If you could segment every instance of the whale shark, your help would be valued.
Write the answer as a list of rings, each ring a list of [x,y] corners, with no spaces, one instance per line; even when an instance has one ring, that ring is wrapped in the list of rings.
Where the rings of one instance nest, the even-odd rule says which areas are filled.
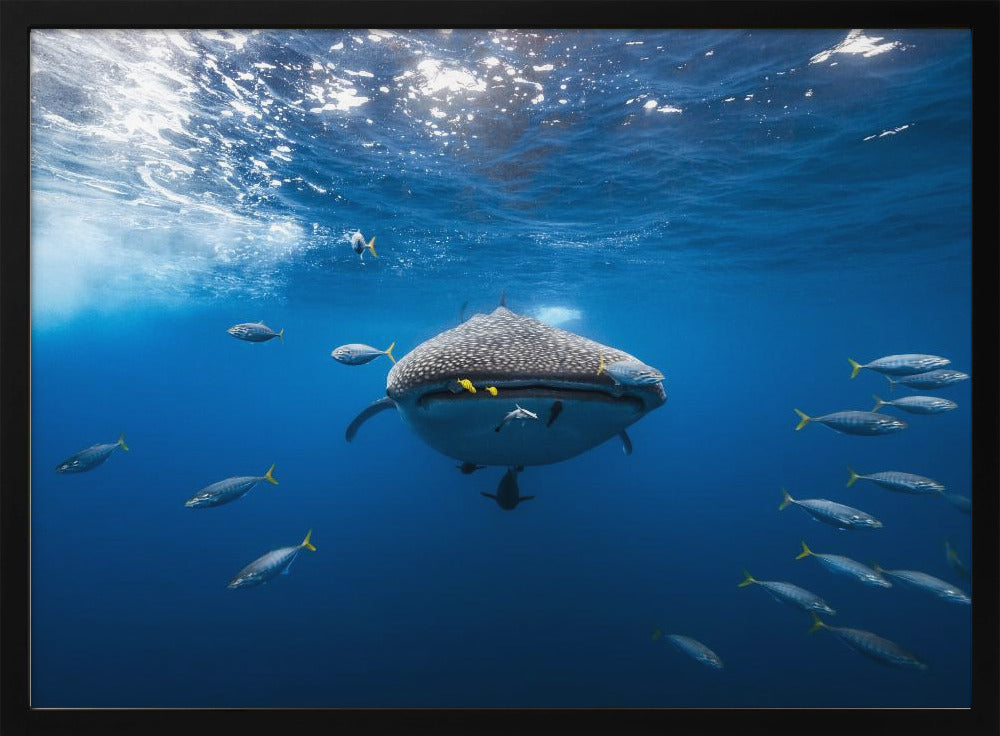
[[[422,441],[441,453],[464,463],[492,466],[527,466],[551,464],[571,458],[617,436],[628,455],[632,446],[625,429],[667,401],[662,381],[620,382],[601,368],[623,361],[640,364],[639,359],[623,351],[511,311],[502,303],[489,314],[478,314],[424,342],[399,359],[386,376],[386,394],[361,411],[349,425],[344,436],[349,443],[367,420],[384,411],[395,409],[404,422]],[[549,420],[514,422],[500,433],[494,430],[516,406]],[[663,376],[650,366],[648,374]]]

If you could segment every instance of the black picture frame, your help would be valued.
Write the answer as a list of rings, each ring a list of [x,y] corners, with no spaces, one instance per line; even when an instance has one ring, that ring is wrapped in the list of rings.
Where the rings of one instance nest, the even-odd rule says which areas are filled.
[[[1000,2],[806,2],[756,1],[646,2],[414,1],[158,1],[4,1],[2,7],[2,194],[0,379],[2,383],[2,491],[0,495],[0,544],[2,548],[0,733],[50,734],[219,733],[228,730],[323,732],[532,733],[574,732],[605,733],[723,732],[760,733],[880,733],[900,731],[990,735],[1000,732],[998,664],[998,558],[998,494],[983,493],[972,521],[977,599],[973,608],[972,701],[971,709],[833,709],[608,710],[344,709],[320,710],[31,710],[28,699],[30,570],[28,566],[30,370],[28,34],[32,28],[247,28],[371,27],[414,28],[887,28],[970,28],[973,40],[973,372],[980,377],[973,387],[973,480],[976,489],[1000,489],[997,392],[998,292],[998,90]]]

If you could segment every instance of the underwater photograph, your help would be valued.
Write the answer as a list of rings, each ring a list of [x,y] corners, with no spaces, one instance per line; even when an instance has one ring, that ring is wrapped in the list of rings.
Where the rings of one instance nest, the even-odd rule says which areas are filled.
[[[972,33],[969,28],[679,29],[31,29],[30,36],[30,704],[35,709],[969,709],[972,701],[972,280]]]

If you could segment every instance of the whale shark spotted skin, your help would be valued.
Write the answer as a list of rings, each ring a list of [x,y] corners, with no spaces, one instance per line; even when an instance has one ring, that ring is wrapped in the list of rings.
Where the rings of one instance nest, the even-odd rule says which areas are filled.
[[[431,447],[456,460],[483,465],[516,466],[549,464],[571,458],[621,434],[629,426],[666,401],[662,382],[622,386],[605,373],[598,374],[602,356],[606,363],[639,360],[625,352],[515,313],[501,305],[489,314],[479,314],[417,346],[394,365],[387,376],[386,396],[363,410],[348,426],[345,438],[350,442],[364,422],[384,410],[396,408],[405,424]],[[559,401],[558,422],[520,422],[500,434],[493,430],[516,405],[547,418]],[[467,379],[478,386],[496,386],[497,393],[452,390],[455,380]]]

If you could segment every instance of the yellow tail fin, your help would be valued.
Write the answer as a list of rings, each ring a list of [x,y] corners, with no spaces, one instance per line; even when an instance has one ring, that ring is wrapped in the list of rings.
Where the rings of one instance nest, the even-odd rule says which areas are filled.
[[[873,394],[873,398],[876,402],[874,408],[873,406],[872,412],[876,412],[881,407],[887,404],[889,402],[883,401],[878,395]]]
[[[862,367],[858,362],[850,358],[847,359],[852,366],[852,372],[850,377],[851,379],[855,378],[857,374]]]
[[[945,544],[946,558],[952,562],[957,562],[958,558],[957,554],[954,549],[950,544],[950,542],[946,539]]]
[[[846,485],[847,487],[851,487],[860,477],[852,468],[848,467],[849,479]]]
[[[388,348],[384,352],[389,358],[393,362],[391,363],[396,363],[396,360],[392,354],[392,351],[395,345],[395,342],[392,342]]]
[[[798,555],[797,555],[795,559],[798,560],[813,554],[804,541],[802,541],[802,552]]]
[[[300,546],[305,547],[310,550],[316,552],[316,546],[312,545],[310,541],[312,530],[311,528],[307,533],[307,534],[304,540]]]
[[[659,628],[655,628],[651,636],[651,641],[656,641],[662,637],[662,633]]]
[[[278,481],[273,477],[272,472],[275,466],[273,463],[263,477],[266,480],[271,484],[278,485]]]
[[[801,411],[795,407],[794,411],[802,418],[798,424],[795,428],[796,431],[800,430],[812,419]]]
[[[278,338],[283,344],[284,340],[283,335],[284,329],[282,328],[278,333]]]
[[[826,625],[818,616],[815,612],[810,612],[813,621],[812,625],[808,631],[809,633],[813,633]]]
[[[747,570],[744,570],[745,579],[742,582],[738,584],[738,587],[745,587],[755,582],[755,580]]]
[[[371,253],[373,257],[377,257],[377,254],[374,248],[375,237],[373,236],[368,243],[366,247]]]
[[[783,486],[781,489],[783,496],[783,500],[779,506],[779,510],[784,510],[788,505],[794,501],[794,500]]]
[[[128,451],[129,449],[124,440],[124,434],[122,433],[119,438],[117,442],[117,443],[123,450]]]

